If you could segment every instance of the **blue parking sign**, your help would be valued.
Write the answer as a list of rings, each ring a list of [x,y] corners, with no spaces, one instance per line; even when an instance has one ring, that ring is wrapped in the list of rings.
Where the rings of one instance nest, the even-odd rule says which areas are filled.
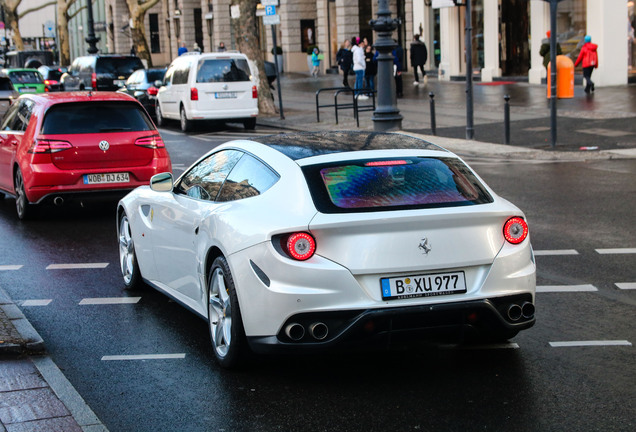
[[[269,6],[265,6],[265,14],[268,15],[275,15],[276,13],[276,6],[272,5],[267,5]]]

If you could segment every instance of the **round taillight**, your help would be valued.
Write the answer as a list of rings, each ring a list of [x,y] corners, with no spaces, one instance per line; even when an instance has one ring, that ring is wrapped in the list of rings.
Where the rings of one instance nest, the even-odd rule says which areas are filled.
[[[291,257],[297,260],[306,260],[313,256],[316,248],[316,244],[314,238],[308,233],[301,232],[299,233],[295,233],[289,236],[286,243],[286,247],[287,251]]]
[[[523,218],[519,217],[513,217],[508,219],[504,226],[503,230],[505,239],[512,244],[518,244],[522,242],[527,238],[528,234],[528,226],[526,222]]]

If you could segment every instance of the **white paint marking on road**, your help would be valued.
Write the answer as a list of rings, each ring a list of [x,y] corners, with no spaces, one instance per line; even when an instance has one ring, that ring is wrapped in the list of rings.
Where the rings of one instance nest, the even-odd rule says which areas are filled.
[[[551,347],[579,347],[602,346],[632,346],[632,343],[626,340],[594,340],[590,341],[569,341],[553,342],[549,342]]]
[[[519,349],[519,345],[517,343],[510,342],[506,343],[498,343],[478,345],[467,346],[463,346],[458,349],[462,350],[484,350],[507,349]]]
[[[534,253],[535,256],[549,256],[570,255],[579,255],[578,251],[570,249],[571,250],[535,250]]]
[[[613,248],[608,249],[596,249],[596,252],[600,254],[636,254],[636,248]]]
[[[625,282],[623,283],[618,283],[614,284],[620,289],[625,290],[636,290],[636,282]]]
[[[118,298],[85,298],[80,301],[79,305],[98,305],[121,304],[134,304],[138,303],[141,297],[120,297]]]
[[[24,300],[21,304],[21,306],[25,307],[42,306],[48,306],[52,301],[52,299],[31,299],[29,300]]]
[[[75,264],[51,264],[45,268],[48,270],[56,270],[77,269],[97,269],[106,268],[110,263],[77,263]]]
[[[21,269],[24,266],[22,265],[0,265],[0,271],[13,271]]]
[[[593,285],[589,284],[582,285],[578,285],[546,286],[536,286],[536,293],[548,293],[571,292],[594,292],[599,290]]]
[[[103,361],[114,361],[137,360],[155,360],[178,359],[184,359],[186,354],[184,353],[180,353],[176,354],[156,354],[134,355],[118,355],[104,356],[100,359]]]

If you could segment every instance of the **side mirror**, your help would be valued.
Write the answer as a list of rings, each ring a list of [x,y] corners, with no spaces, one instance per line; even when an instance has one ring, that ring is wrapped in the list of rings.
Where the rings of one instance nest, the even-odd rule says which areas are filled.
[[[165,85],[163,83],[161,80],[155,80],[153,84],[156,88],[159,88]]]
[[[171,173],[160,173],[155,175],[151,177],[150,182],[150,187],[153,191],[160,192],[168,192],[172,191],[174,186],[173,181],[173,177]]]

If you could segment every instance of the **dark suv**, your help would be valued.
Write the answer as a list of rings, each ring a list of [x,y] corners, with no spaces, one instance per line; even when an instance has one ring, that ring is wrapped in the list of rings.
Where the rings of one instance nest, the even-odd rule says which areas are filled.
[[[138,57],[127,55],[93,55],[79,57],[74,60],[67,73],[62,76],[62,88],[67,91],[74,90],[92,90],[112,91],[117,90],[124,85],[126,80],[135,70],[144,69],[144,65]]]

